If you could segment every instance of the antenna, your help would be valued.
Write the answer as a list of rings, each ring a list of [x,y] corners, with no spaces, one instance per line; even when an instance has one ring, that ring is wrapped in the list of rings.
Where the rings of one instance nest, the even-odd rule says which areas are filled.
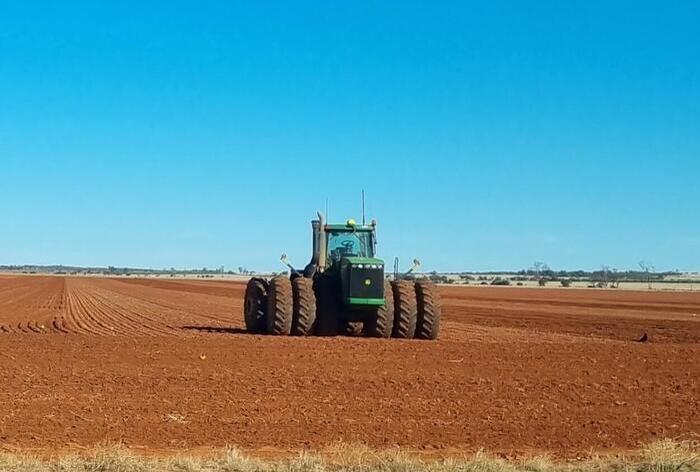
[[[364,227],[365,223],[365,195],[364,188],[361,193],[362,197],[362,224]]]
[[[329,216],[329,201],[328,197],[326,197],[325,208],[326,221],[330,221]]]

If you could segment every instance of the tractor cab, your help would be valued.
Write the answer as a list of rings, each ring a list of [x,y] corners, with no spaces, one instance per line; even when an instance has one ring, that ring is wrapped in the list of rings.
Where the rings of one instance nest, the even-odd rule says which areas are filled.
[[[384,261],[376,257],[376,221],[361,225],[350,219],[344,224],[326,224],[322,215],[319,214],[319,218],[312,221],[313,239],[312,259],[304,271],[307,278],[322,274],[334,280],[341,293],[341,299],[346,306],[379,306],[384,304]]]
[[[324,217],[319,212],[318,219],[312,220],[312,255],[311,260],[304,270],[305,277],[312,277],[317,273],[322,273],[334,269],[338,269],[343,261],[349,258],[374,259],[376,255],[376,221],[372,220],[370,224],[359,225],[351,218],[344,224],[326,224]]]
[[[372,258],[375,254],[375,227],[370,225],[366,226],[357,226],[352,219],[345,225],[326,225],[325,230],[327,253],[327,260],[330,265],[338,262],[344,257],[355,257]]]

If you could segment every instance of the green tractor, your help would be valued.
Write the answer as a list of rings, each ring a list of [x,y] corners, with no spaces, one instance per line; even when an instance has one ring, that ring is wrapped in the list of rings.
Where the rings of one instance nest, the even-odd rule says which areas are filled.
[[[376,221],[361,225],[350,219],[344,224],[327,224],[320,212],[318,218],[312,221],[313,247],[311,260],[302,271],[295,269],[283,254],[281,260],[290,270],[290,276],[277,276],[271,279],[253,278],[248,282],[245,293],[244,314],[246,328],[249,332],[279,335],[318,335],[327,336],[342,334],[383,337],[434,339],[438,336],[441,312],[440,296],[436,286],[427,279],[410,280],[406,277],[419,263],[414,260],[414,266],[403,276],[399,276],[396,263],[393,280],[386,280],[384,261],[376,257]]]

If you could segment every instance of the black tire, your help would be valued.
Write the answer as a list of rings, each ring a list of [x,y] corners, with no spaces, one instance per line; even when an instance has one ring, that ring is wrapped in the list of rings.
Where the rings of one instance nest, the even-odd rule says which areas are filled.
[[[417,319],[417,309],[416,294],[413,282],[405,280],[391,281],[392,290],[394,298],[394,319],[392,336],[396,338],[401,338],[410,339],[414,337],[416,329]]]
[[[375,309],[368,320],[365,324],[365,332],[367,336],[382,338],[387,338],[391,337],[394,325],[394,301],[391,284],[387,281],[384,287],[385,304]]]
[[[246,329],[249,333],[263,333],[266,329],[266,316],[268,289],[268,283],[265,279],[257,278],[252,278],[247,283],[244,299],[244,317]]]
[[[313,331],[316,335],[323,336],[333,336],[337,335],[340,329],[340,319],[339,294],[332,278],[324,275],[318,275],[314,280],[314,290],[316,295],[317,305],[316,320]]]
[[[415,338],[433,340],[437,338],[440,326],[441,310],[441,300],[438,288],[435,284],[428,280],[418,280],[415,285],[418,313]]]
[[[350,336],[359,336],[363,333],[363,329],[366,324],[361,321],[345,321],[341,323],[341,331],[343,335]]]
[[[268,292],[267,317],[267,330],[268,334],[279,335],[286,335],[290,334],[292,322],[293,298],[291,281],[285,276],[279,276],[274,278],[270,282]]]
[[[293,317],[291,334],[301,336],[308,335],[311,331],[316,318],[316,298],[313,287],[313,280],[305,277],[297,277],[292,282],[293,304]]]

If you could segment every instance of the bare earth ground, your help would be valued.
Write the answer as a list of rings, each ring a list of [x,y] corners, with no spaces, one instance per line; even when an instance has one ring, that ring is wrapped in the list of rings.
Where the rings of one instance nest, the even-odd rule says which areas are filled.
[[[509,454],[546,450],[560,457],[595,451],[630,449],[663,437],[694,439],[700,438],[700,293],[443,287],[444,321],[440,339],[434,342],[351,338],[300,338],[245,335],[241,318],[243,283],[209,281],[0,276],[0,450],[61,451],[117,442],[147,453],[234,445],[257,452],[320,448],[335,441],[362,442],[378,448],[395,446],[436,452],[471,451],[481,448]],[[651,342],[635,342],[645,332]]]

